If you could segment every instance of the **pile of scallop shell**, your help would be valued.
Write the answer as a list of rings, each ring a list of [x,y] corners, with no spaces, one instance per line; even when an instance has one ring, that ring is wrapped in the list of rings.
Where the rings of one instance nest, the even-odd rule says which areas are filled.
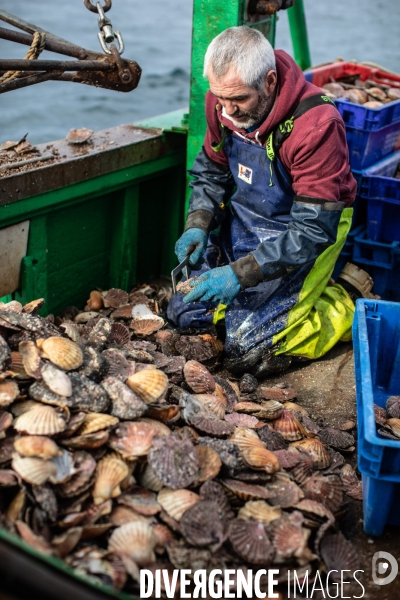
[[[384,437],[398,441],[400,437],[400,396],[389,396],[387,399],[385,408],[375,404],[374,406],[375,422],[376,420],[378,434]]]
[[[139,569],[223,569],[248,570],[276,565],[286,577],[287,569],[297,569],[297,574],[322,572],[358,569],[357,553],[339,530],[338,521],[344,516],[350,497],[361,500],[361,484],[355,472],[342,455],[354,451],[353,423],[344,423],[342,429],[318,426],[294,400],[297,393],[283,384],[272,387],[261,385],[248,373],[236,381],[221,376],[222,344],[213,334],[183,335],[169,328],[160,313],[171,295],[168,289],[143,286],[129,294],[121,290],[93,291],[83,312],[69,306],[60,317],[39,317],[42,299],[23,306],[15,301],[0,305],[0,526],[20,536],[40,552],[60,557],[83,574],[114,587],[138,593]]]
[[[361,104],[367,108],[380,108],[386,104],[400,99],[400,88],[381,83],[377,83],[371,80],[362,81],[359,77],[350,77],[344,81],[338,80],[327,83],[321,87],[328,97],[332,99],[342,98],[356,104]],[[352,83],[349,82],[351,79]]]

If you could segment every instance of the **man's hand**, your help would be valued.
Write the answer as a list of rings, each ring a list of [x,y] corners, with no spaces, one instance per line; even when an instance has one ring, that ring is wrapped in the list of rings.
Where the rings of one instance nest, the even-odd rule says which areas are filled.
[[[190,266],[200,268],[203,261],[201,261],[202,257],[206,250],[208,237],[207,233],[201,229],[197,228],[190,228],[182,234],[176,243],[175,248],[175,253],[180,264],[185,259],[188,254],[190,254]]]
[[[194,281],[192,285],[193,290],[183,297],[183,301],[186,303],[197,301],[212,301],[226,305],[230,304],[239,293],[241,289],[239,282],[231,266],[227,265],[222,267],[215,268],[203,274]]]

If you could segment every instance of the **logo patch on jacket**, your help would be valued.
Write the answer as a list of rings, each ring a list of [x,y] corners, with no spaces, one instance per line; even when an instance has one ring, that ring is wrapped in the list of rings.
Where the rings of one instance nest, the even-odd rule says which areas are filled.
[[[253,170],[250,168],[243,165],[239,163],[238,166],[238,177],[249,184],[252,184],[252,180]]]

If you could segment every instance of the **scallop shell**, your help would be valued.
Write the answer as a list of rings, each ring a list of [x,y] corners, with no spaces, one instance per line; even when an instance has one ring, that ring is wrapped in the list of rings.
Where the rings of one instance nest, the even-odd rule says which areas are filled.
[[[284,408],[280,402],[276,400],[271,400],[267,401],[261,401],[258,411],[253,413],[253,415],[261,419],[273,420],[277,418],[282,415]]]
[[[57,469],[56,475],[50,478],[50,481],[55,484],[59,484],[66,483],[76,472],[74,465],[73,457],[71,453],[65,450],[60,455],[52,459],[53,464],[55,464]]]
[[[118,498],[117,502],[134,510],[138,513],[144,516],[151,516],[155,515],[161,511],[161,507],[156,500],[156,494],[144,488],[137,486],[133,487],[129,487],[128,491],[124,493]]]
[[[271,525],[269,529],[272,535],[272,541],[276,554],[275,561],[280,561],[288,559],[293,556],[297,557],[301,557],[307,545],[308,537],[310,532],[302,529],[303,517],[302,512],[295,511],[289,515],[285,513],[281,519],[274,521]]]
[[[275,454],[265,448],[257,447],[249,448],[243,450],[242,455],[247,464],[254,469],[262,469],[269,473],[274,473],[280,470],[280,466],[279,461]]]
[[[211,414],[201,414],[192,416],[190,419],[190,422],[194,427],[202,432],[206,433],[215,437],[224,437],[228,435],[232,434],[235,429],[234,425],[223,420],[219,419],[215,416]]]
[[[291,469],[291,474],[294,479],[299,485],[303,485],[313,473],[314,469],[314,464],[312,458],[307,454],[303,454],[300,461]]]
[[[121,526],[114,530],[109,540],[108,548],[115,551],[127,553],[130,557],[140,567],[144,567],[155,561],[154,549],[157,543],[157,539],[151,527],[147,523],[139,522],[132,522]]]
[[[81,435],[85,435],[110,428],[117,424],[119,422],[118,418],[107,414],[101,413],[88,413],[84,422],[76,434]]]
[[[305,416],[308,416],[308,412],[305,408],[298,404],[293,402],[288,401],[283,403],[283,407],[296,415],[296,413],[299,413]]]
[[[159,492],[163,487],[163,481],[159,480],[153,468],[148,464],[147,464],[140,478],[140,482],[143,487],[150,490],[155,492]]]
[[[275,451],[275,454],[279,460],[280,464],[283,469],[290,469],[294,467],[301,462],[303,458],[308,459],[308,457],[299,453],[292,445],[286,450],[279,450]],[[311,463],[312,466],[312,460]]]
[[[185,488],[195,481],[199,473],[199,457],[193,444],[188,440],[183,440],[178,434],[172,434],[166,437],[154,439],[152,447],[148,455],[148,463],[153,469],[156,475],[166,486],[174,489]]]
[[[386,427],[388,427],[392,432],[395,436],[400,438],[400,419],[394,418],[388,418],[386,422]]]
[[[253,520],[263,524],[263,525],[267,525],[273,521],[280,518],[282,515],[282,509],[278,506],[273,507],[269,505],[265,501],[259,500],[257,501],[252,501],[246,502],[244,506],[238,511],[238,518],[244,520]]]
[[[91,485],[97,464],[92,455],[84,451],[78,451],[73,453],[74,466],[76,473],[65,483],[57,487],[57,493],[64,497],[74,497],[86,491]]]
[[[239,382],[239,389],[241,393],[246,394],[250,394],[256,391],[256,390],[258,386],[258,382],[256,378],[252,375],[248,373],[245,373],[241,378]]]
[[[107,343],[122,346],[130,341],[130,333],[128,328],[124,325],[120,323],[112,323],[110,335],[108,336]]]
[[[41,309],[45,302],[45,298],[42,298],[31,301],[23,306],[23,312],[28,314],[32,314],[35,315]]]
[[[248,415],[246,414],[233,413],[225,415],[225,420],[233,424],[238,427],[252,428],[256,429],[263,426],[265,424],[260,421],[254,416]]]
[[[331,446],[338,449],[345,449],[353,445],[355,441],[353,436],[351,434],[332,427],[327,427],[319,431],[318,436],[323,443]]]
[[[215,380],[206,368],[200,363],[194,360],[188,360],[184,367],[184,375],[186,382],[195,393],[202,394],[212,394],[215,390]]]
[[[123,290],[116,288],[112,288],[104,295],[104,306],[107,308],[114,308],[114,309],[118,308],[122,305],[128,304],[129,297],[128,293]]]
[[[227,406],[227,402],[225,398],[211,394],[196,394],[195,397],[205,408],[207,411],[211,412],[216,415],[220,419],[224,419],[225,415],[225,410]]]
[[[99,315],[99,313],[95,311],[87,311],[89,312],[85,312],[77,314],[74,318],[74,323],[82,325],[87,323],[93,319],[96,319]]]
[[[13,421],[13,417],[12,414],[4,410],[0,410],[0,440],[5,434],[4,432],[10,427],[11,427]],[[0,451],[0,455],[1,457],[1,453]]]
[[[142,522],[149,523],[149,518],[142,515],[130,508],[125,506],[116,506],[113,510],[110,518],[113,525],[116,526],[120,526],[130,522]]]
[[[127,360],[122,351],[118,349],[114,348],[109,348],[102,353],[102,356],[105,357],[107,365],[107,375],[110,377],[114,377],[119,379],[123,382],[125,382],[127,378],[135,372],[135,363]]]
[[[269,450],[273,451],[284,450],[288,447],[288,443],[279,433],[275,431],[268,425],[265,426],[257,430],[257,434],[259,437]]]
[[[324,476],[318,473],[309,478],[302,487],[305,497],[309,499],[314,500],[321,503],[333,513],[336,513],[340,507],[343,499],[343,486],[340,479],[337,475],[332,475]]]
[[[250,415],[259,411],[261,406],[259,403],[247,401],[240,401],[242,402],[238,402],[233,408],[233,411],[239,413],[250,414]]]
[[[241,452],[249,449],[258,448],[264,449],[265,445],[254,431],[248,428],[238,427],[230,438],[230,441],[238,446]]]
[[[85,435],[72,437],[68,439],[61,440],[62,445],[70,449],[75,450],[85,449],[90,450],[94,449],[99,448],[107,443],[109,439],[109,431],[99,431],[97,432]]]
[[[123,383],[115,377],[108,377],[101,382],[102,387],[104,388],[111,399],[112,405],[111,414],[119,419],[127,420],[136,419],[141,416],[146,412],[147,408],[146,404]]]
[[[185,489],[177,490],[173,490],[169,488],[163,488],[158,494],[157,501],[166,513],[175,520],[179,522],[186,511],[195,504],[200,501],[200,496],[193,492]]]
[[[324,520],[328,520],[328,521],[333,524],[335,519],[331,511],[322,504],[318,502],[308,499],[303,499],[294,507],[301,511],[308,519],[307,526],[319,526]]]
[[[275,431],[281,434],[283,438],[291,442],[299,440],[304,437],[304,429],[300,423],[293,415],[290,411],[284,410],[280,416],[274,421],[273,426]]]
[[[260,485],[255,485],[244,483],[244,482],[232,479],[225,479],[220,481],[225,488],[237,496],[241,499],[246,501],[255,500],[268,500],[274,495],[264,487]]]
[[[381,425],[385,425],[386,423],[387,417],[387,413],[385,409],[376,404],[374,404],[374,415],[376,423],[380,424]]]
[[[10,405],[10,410],[14,416],[14,417],[18,417],[32,409],[32,408],[41,406],[41,403],[30,400],[25,400],[27,401],[21,401],[13,403],[11,407]]]
[[[13,377],[15,377],[18,379],[29,379],[29,375],[26,372],[24,368],[21,354],[18,352],[11,352],[11,364],[9,370]]]
[[[285,475],[277,473],[273,482],[266,485],[267,492],[269,493],[269,503],[274,506],[279,506],[282,508],[289,508],[297,504],[304,496],[302,489]]]
[[[400,418],[400,396],[391,396],[387,399],[386,404],[386,410],[389,418]]]
[[[121,492],[119,485],[120,485],[123,480],[127,478],[129,474],[129,470],[125,462],[113,456],[107,456],[100,460],[97,466],[94,487],[92,491],[93,500],[95,504],[100,504],[106,500],[117,497]]]
[[[6,407],[10,405],[17,398],[19,394],[19,388],[16,382],[9,380],[0,381],[0,407]]]
[[[376,109],[381,108],[384,104],[381,102],[377,100],[371,100],[362,105],[368,108]]]
[[[147,336],[162,328],[165,324],[165,320],[155,314],[144,304],[137,304],[132,309],[132,320],[129,327],[138,335]]]
[[[147,455],[153,443],[153,439],[158,433],[157,429],[151,424],[140,422],[123,422],[113,431],[110,437],[109,443],[112,448],[121,454],[124,459],[134,459],[138,457]]]
[[[213,551],[217,550],[224,542],[227,537],[227,525],[221,517],[218,507],[214,502],[202,500],[194,505],[185,512],[180,521],[180,528],[181,532],[185,538],[191,545],[198,546],[207,546],[212,545]]]
[[[146,414],[151,418],[165,422],[174,422],[178,420],[180,416],[179,406],[173,405],[163,404],[157,405],[149,405]]]
[[[90,311],[100,311],[104,306],[104,305],[103,297],[100,291],[96,290],[90,292],[90,296],[88,301],[87,302],[88,308],[89,306]]]
[[[235,552],[243,559],[253,564],[259,564],[268,565],[271,561],[273,557],[274,551],[273,547],[263,524],[259,522],[239,519],[236,519],[230,523],[229,534],[229,539]]]
[[[61,455],[62,451],[52,439],[44,436],[31,436],[27,435],[19,438],[14,441],[14,448],[21,456],[28,457],[36,457],[44,459],[50,459]]]
[[[79,129],[71,128],[67,135],[66,139],[69,144],[77,144],[77,145],[86,143],[90,138],[93,135],[94,131],[90,129],[84,128]]]
[[[12,461],[12,469],[25,481],[33,485],[42,485],[51,478],[57,476],[57,466],[50,460],[42,460],[41,458],[31,457],[21,457],[16,453],[14,453]]]
[[[50,363],[46,363],[41,369],[41,375],[45,383],[50,390],[54,393],[68,398],[68,397],[72,396],[72,384],[70,379],[66,373],[63,370],[59,369]]]
[[[41,363],[40,352],[36,344],[32,341],[21,341],[18,347],[22,360],[25,371],[29,376],[36,379],[40,378],[41,374]]]
[[[307,454],[313,461],[315,468],[319,469],[323,469],[327,468],[330,464],[331,460],[330,456],[322,442],[315,438],[311,438],[292,443],[294,444],[292,445],[298,450]]]
[[[200,333],[199,338],[208,343],[212,348],[214,352],[215,356],[216,356],[222,352],[223,352],[224,348],[223,343],[215,336],[211,334],[207,333],[208,334],[201,334]]]
[[[37,344],[41,349],[43,357],[48,359],[54,364],[64,370],[74,370],[79,368],[83,363],[83,355],[82,351],[78,345],[68,338],[56,337],[51,337],[40,341],[40,346],[38,339]]]
[[[157,435],[163,437],[167,436],[171,434],[171,431],[168,426],[161,422],[150,418],[144,417],[143,417],[137,421],[140,423],[146,423],[151,426],[157,431]]]
[[[147,404],[157,401],[163,394],[166,390],[168,385],[168,378],[166,374],[157,369],[145,369],[147,370],[140,371],[129,377],[126,382],[133,392],[134,392]]]
[[[33,435],[48,435],[52,436],[65,430],[66,424],[64,419],[60,417],[54,408],[48,405],[38,405],[24,413],[15,419],[14,424],[15,431],[27,433]]]
[[[334,581],[340,582],[341,574],[345,569],[353,573],[359,569],[359,556],[353,545],[345,539],[342,533],[336,533],[338,534],[328,535],[322,540],[320,548],[321,557],[325,564],[326,570],[330,572],[333,580]]]
[[[363,498],[362,482],[358,478],[355,471],[351,465],[345,464],[342,468],[340,472],[340,477],[343,485],[343,489],[346,494],[351,497],[355,499],[362,500]]]
[[[215,478],[218,474],[222,466],[221,460],[217,452],[211,448],[204,446],[197,446],[196,449],[199,459],[199,472],[197,478],[197,482],[204,482],[211,479]]]
[[[61,557],[65,557],[72,552],[78,543],[81,538],[82,532],[82,527],[74,527],[76,528],[71,528],[67,531],[54,537],[51,541],[51,544],[57,555]]]

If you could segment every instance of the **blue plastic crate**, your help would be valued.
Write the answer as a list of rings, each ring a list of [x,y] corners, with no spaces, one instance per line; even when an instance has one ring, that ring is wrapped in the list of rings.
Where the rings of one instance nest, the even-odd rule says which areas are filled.
[[[360,187],[360,195],[367,207],[367,219],[368,235],[371,240],[387,242],[400,241],[400,179],[394,177],[395,172],[397,167],[400,163],[400,150],[388,157],[362,172]]]
[[[394,123],[373,131],[368,131],[356,129],[348,125],[345,119],[346,133],[346,137],[349,150],[349,159],[352,170],[364,170],[383,158],[399,149],[400,145],[400,120]],[[361,109],[364,107],[336,99],[335,103],[339,108],[339,103],[345,103],[346,109],[341,114],[344,119],[353,113],[354,109]],[[382,110],[380,109],[369,109],[372,110]]]
[[[352,169],[361,170],[370,166],[400,148],[400,100],[394,101],[375,109],[352,103],[345,99],[336,99],[335,103],[345,123],[350,162]],[[377,68],[352,62],[337,61],[332,63],[311,69],[304,73],[307,80],[320,87],[329,82],[355,75],[359,77],[362,81],[371,80],[377,83],[391,83],[395,88],[399,86],[400,76]]]
[[[366,232],[357,235],[354,239],[353,250],[353,258],[352,262],[365,269],[372,277],[374,281],[373,292],[386,300],[400,301],[400,242],[385,243],[372,241],[368,237]]]
[[[356,304],[353,333],[358,424],[358,468],[362,474],[364,514],[364,529],[368,535],[381,535],[386,523],[400,525],[399,499],[400,495],[400,442],[381,437],[377,433],[374,416],[374,403],[384,408],[388,396],[400,394],[400,303],[359,299]]]

